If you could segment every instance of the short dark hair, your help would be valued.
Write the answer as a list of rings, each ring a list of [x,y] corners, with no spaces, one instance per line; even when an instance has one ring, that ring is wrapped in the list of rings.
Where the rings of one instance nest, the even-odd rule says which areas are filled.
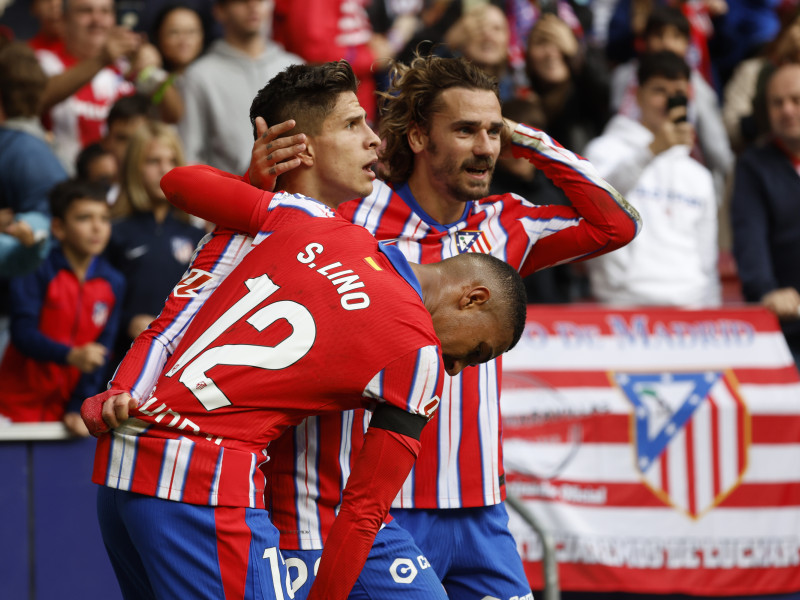
[[[301,132],[311,135],[319,133],[322,123],[335,107],[339,94],[347,92],[357,93],[358,82],[349,63],[343,60],[314,65],[303,64],[289,66],[274,77],[258,92],[251,105],[250,118],[255,139],[257,135],[255,118],[261,116],[269,127],[293,118],[296,122],[296,127],[285,135]]]
[[[105,148],[98,142],[95,142],[83,148],[78,155],[76,161],[76,174],[78,179],[85,181],[89,181],[89,171],[91,163],[100,157],[107,155],[114,156],[111,152]]]
[[[32,49],[25,42],[11,41],[0,37],[0,98],[2,102],[3,110],[7,118],[18,117],[30,117],[38,115],[42,98],[47,81],[47,77],[39,63]]]
[[[90,182],[77,179],[69,179],[58,184],[52,188],[49,196],[50,206],[52,217],[63,220],[71,205],[78,200],[86,199],[106,203],[107,187],[100,183]]]
[[[647,19],[643,35],[646,38],[651,35],[660,34],[666,27],[670,26],[674,27],[688,40],[690,36],[690,23],[686,17],[679,8],[672,6],[657,5],[653,9]]]
[[[647,82],[651,78],[659,76],[672,81],[682,79],[689,81],[691,71],[685,60],[681,57],[669,51],[658,51],[644,54],[640,59],[637,74],[638,83],[640,86]]]
[[[120,98],[112,105],[106,120],[107,127],[110,127],[112,123],[119,121],[124,121],[141,116],[149,118],[154,116],[154,110],[150,98],[142,94],[136,93],[131,95]]]
[[[445,260],[457,263],[466,263],[472,273],[479,273],[486,278],[494,293],[493,297],[496,303],[495,314],[501,314],[505,317],[503,325],[512,333],[512,340],[508,350],[514,347],[521,338],[526,324],[527,310],[527,295],[523,281],[519,273],[512,266],[500,259],[491,255],[480,253],[462,253]]]

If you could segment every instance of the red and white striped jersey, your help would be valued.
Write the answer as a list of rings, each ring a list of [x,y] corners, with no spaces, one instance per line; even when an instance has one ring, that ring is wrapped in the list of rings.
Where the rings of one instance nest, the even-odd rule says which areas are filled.
[[[392,240],[411,262],[432,263],[463,252],[484,252],[501,258],[526,275],[548,266],[597,256],[626,244],[634,237],[640,225],[638,215],[586,160],[566,150],[544,133],[520,124],[513,135],[514,155],[528,158],[567,193],[574,206],[536,206],[515,195],[501,195],[466,203],[462,219],[448,226],[437,223],[422,211],[406,185],[395,189],[378,181],[371,196],[339,206],[339,213],[358,224],[364,226],[380,240]],[[501,359],[466,369],[456,377],[446,375],[440,410],[422,432],[422,448],[414,468],[393,506],[405,508],[452,508],[494,505],[505,498],[499,401]],[[366,425],[365,414],[317,416],[286,432],[271,449],[272,459],[268,466],[275,492],[269,502],[272,520],[281,533],[282,549],[320,549],[337,511],[352,459],[357,454]]]
[[[53,107],[44,120],[46,126],[53,131],[55,152],[70,171],[81,149],[92,143],[100,140],[106,133],[106,120],[112,105],[121,97],[134,93],[135,89],[132,83],[126,80],[114,66],[106,66],[95,75],[90,82],[83,86],[72,95]],[[49,49],[40,49],[36,51],[36,56],[46,74],[50,77],[58,75],[77,64],[79,60],[68,53],[63,43]]]
[[[150,395],[124,425],[98,440],[93,481],[112,487],[193,504],[263,507],[264,478],[259,466],[266,460],[268,444],[288,426],[299,423],[305,416],[388,403],[418,415],[430,416],[438,403],[444,370],[430,316],[422,303],[419,286],[405,259],[394,248],[382,249],[371,235],[347,222],[320,203],[300,196],[266,193],[258,213],[265,217],[253,242],[233,235],[210,236],[199,251],[210,259],[193,264],[227,263],[226,252],[246,254],[198,311],[193,306],[204,286],[198,282],[207,275],[214,276],[213,267],[203,273],[195,271],[172,291],[166,312],[155,324],[187,330],[182,334],[165,336],[164,341],[181,338]],[[169,348],[153,334],[118,372],[115,379],[125,379],[131,390],[144,383]]]

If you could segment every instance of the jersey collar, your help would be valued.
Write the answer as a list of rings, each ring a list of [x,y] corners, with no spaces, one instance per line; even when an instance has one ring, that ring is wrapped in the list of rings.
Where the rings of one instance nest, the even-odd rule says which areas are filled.
[[[394,244],[395,240],[389,240],[378,242],[378,250],[383,253],[401,277],[406,280],[422,299],[422,293],[421,286],[409,263],[403,254]]]
[[[454,224],[464,220],[468,215],[471,203],[466,201],[464,210],[461,217],[451,224],[444,225],[439,223],[426,213],[418,203],[410,189],[408,182],[394,190],[411,209],[415,213],[426,223],[438,232],[445,232]]]

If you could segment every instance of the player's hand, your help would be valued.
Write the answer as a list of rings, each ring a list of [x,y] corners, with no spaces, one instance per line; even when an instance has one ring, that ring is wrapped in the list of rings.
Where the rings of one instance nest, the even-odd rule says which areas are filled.
[[[780,319],[790,319],[792,320],[800,318],[800,293],[795,289],[791,287],[787,287],[774,290],[765,295],[762,299],[762,305],[775,314]]]
[[[69,352],[67,356],[67,363],[75,367],[83,373],[91,373],[105,364],[106,360],[107,350],[105,346],[94,342],[90,342],[81,346],[73,347]]]
[[[251,184],[263,190],[273,191],[278,176],[300,166],[301,162],[297,155],[306,149],[306,136],[302,133],[290,136],[280,137],[285,133],[291,130],[297,123],[292,119],[268,128],[265,120],[261,117],[256,117],[255,123],[258,136],[254,144],[248,173]]]
[[[80,413],[76,412],[66,412],[63,418],[64,424],[68,431],[74,435],[80,437],[88,437],[90,433],[82,418]]]
[[[504,126],[501,132],[501,150],[499,158],[509,159],[513,159],[511,135],[517,127],[518,123],[508,118],[504,117]]]
[[[97,436],[117,427],[129,418],[130,412],[136,409],[138,403],[127,392],[117,389],[111,389],[86,399],[83,403],[81,409],[81,418],[91,436]]]

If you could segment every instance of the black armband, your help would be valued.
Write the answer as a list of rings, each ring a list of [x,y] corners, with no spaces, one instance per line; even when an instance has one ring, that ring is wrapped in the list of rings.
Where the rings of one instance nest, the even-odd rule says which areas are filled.
[[[414,439],[419,440],[423,428],[429,419],[421,415],[413,414],[394,406],[385,403],[377,406],[370,421],[370,427],[375,427],[395,432]]]

